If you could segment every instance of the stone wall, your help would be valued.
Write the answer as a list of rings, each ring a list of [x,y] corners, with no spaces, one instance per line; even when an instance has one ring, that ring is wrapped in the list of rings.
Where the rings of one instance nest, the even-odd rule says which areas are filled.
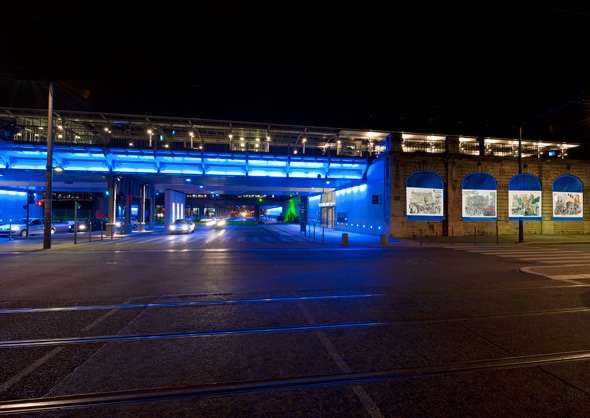
[[[454,152],[442,154],[424,153],[406,153],[395,151],[390,153],[391,169],[390,236],[400,238],[408,238],[436,236],[493,235],[519,235],[519,221],[508,219],[509,202],[508,197],[508,184],[511,178],[519,173],[519,163],[517,158],[467,155]],[[541,181],[542,195],[542,221],[523,221],[523,231],[525,235],[542,234],[590,234],[589,210],[590,206],[590,191],[588,187],[590,180],[590,164],[584,160],[573,160],[548,158],[525,158],[521,159],[522,173],[536,176]],[[413,173],[420,170],[430,170],[440,175],[444,182],[444,211],[445,219],[441,221],[420,221],[408,220],[406,216],[406,179]],[[493,176],[497,182],[497,221],[462,221],[462,181],[469,174],[474,172],[484,172]],[[554,221],[552,214],[552,185],[555,179],[562,175],[572,175],[578,177],[584,185],[583,193],[584,221]]]

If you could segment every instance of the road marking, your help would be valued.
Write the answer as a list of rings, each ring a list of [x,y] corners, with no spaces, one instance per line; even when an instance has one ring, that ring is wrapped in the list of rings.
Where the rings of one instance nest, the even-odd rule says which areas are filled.
[[[333,345],[323,331],[319,330],[314,330],[314,332],[318,337],[325,348],[342,373],[351,373],[351,369],[338,353]],[[358,385],[353,385],[352,389],[366,409],[370,417],[384,418],[384,416],[377,405],[371,399],[362,386]],[[316,322],[312,315],[302,302],[303,301],[297,301],[297,305],[310,325],[315,325]]]
[[[3,392],[7,390],[13,385],[28,375],[36,369],[44,364],[60,352],[66,347],[64,346],[60,347],[56,347],[42,357],[38,359],[30,365],[15,375],[4,382],[0,387],[0,392]],[[119,310],[120,309],[112,309],[93,322],[82,329],[82,331],[87,331],[93,328],[101,322]],[[128,304],[129,300],[123,303]]]
[[[15,375],[4,382],[0,387],[0,392],[3,392],[7,390],[13,385],[28,375],[32,372],[37,368],[41,366],[64,349],[66,347],[56,347],[42,357],[38,359],[30,365]]]

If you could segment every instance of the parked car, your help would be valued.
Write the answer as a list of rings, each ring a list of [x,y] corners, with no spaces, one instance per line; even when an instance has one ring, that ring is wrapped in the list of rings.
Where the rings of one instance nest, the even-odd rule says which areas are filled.
[[[23,237],[35,235],[44,235],[45,229],[45,223],[43,218],[28,218],[28,232],[27,229],[27,218],[21,218],[14,221],[0,225],[0,236],[5,237],[10,236],[19,236]],[[56,228],[52,222],[50,231],[52,235],[56,232]]]
[[[72,233],[76,231],[77,232],[98,231],[106,231],[106,219],[91,219],[89,220],[81,220],[77,221],[76,225],[72,224],[69,226],[68,231]]]
[[[190,219],[176,219],[169,227],[169,232],[172,234],[187,234],[195,232],[195,222]]]
[[[132,230],[137,230],[139,225],[139,224],[138,220],[136,216],[132,216],[131,215],[129,224]],[[124,223],[125,225],[125,218],[118,218],[116,222],[116,226],[119,227],[121,227]]]

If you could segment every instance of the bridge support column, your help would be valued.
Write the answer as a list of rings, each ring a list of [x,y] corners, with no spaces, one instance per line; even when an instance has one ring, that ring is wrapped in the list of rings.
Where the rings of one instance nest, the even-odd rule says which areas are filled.
[[[106,230],[106,235],[111,237],[115,235],[116,231],[116,208],[117,188],[118,179],[115,177],[113,177],[108,180],[109,197],[108,198],[108,208]]]
[[[138,216],[139,214],[138,223],[138,231],[145,231],[145,211],[146,189],[146,185],[144,184],[142,188],[142,193],[140,206]]]

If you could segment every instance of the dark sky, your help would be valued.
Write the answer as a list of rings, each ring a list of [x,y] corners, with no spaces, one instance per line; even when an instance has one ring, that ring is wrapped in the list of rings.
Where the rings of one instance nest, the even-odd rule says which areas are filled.
[[[3,24],[0,51],[0,106],[47,107],[47,81],[55,83],[55,109],[219,119],[350,128],[515,137],[519,123],[525,124],[524,137],[581,142],[590,140],[590,108],[584,105],[590,80],[589,44],[590,8],[584,5],[569,6],[559,2],[496,1],[432,5],[427,2],[414,2],[410,5],[339,4],[334,8],[306,2],[172,2],[139,10],[129,2],[61,8],[26,0],[12,7],[17,18]]]

